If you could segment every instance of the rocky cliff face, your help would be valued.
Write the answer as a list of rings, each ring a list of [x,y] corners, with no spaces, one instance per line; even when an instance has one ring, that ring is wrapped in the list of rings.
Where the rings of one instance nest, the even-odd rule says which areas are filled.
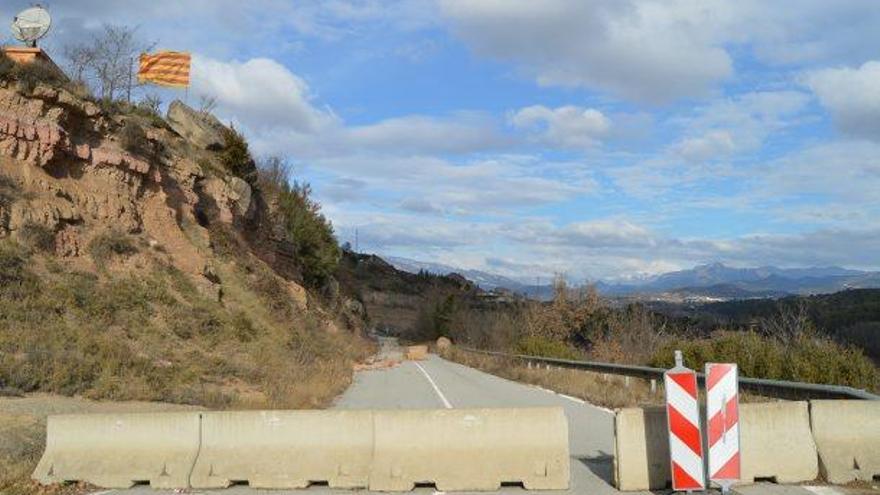
[[[109,115],[97,105],[56,87],[39,86],[28,96],[18,92],[14,83],[0,83],[0,181],[5,200],[0,200],[0,236],[20,237],[28,227],[41,226],[53,234],[55,255],[88,266],[87,247],[92,238],[112,228],[137,236],[166,256],[173,265],[208,287],[215,284],[209,266],[214,255],[208,229],[219,224],[239,232],[258,244],[263,236],[259,219],[267,215],[249,183],[222,170],[216,162],[218,122],[213,118],[206,131],[199,131],[203,118],[196,112],[176,102],[172,125],[137,114]],[[142,142],[131,144],[125,126],[137,126],[143,129]],[[288,279],[291,290],[304,303],[304,290]],[[271,262],[278,254],[269,247],[261,254]],[[183,138],[175,129],[186,133],[193,141]]]
[[[98,105],[67,90],[68,84],[25,86],[14,80],[0,79],[0,389],[80,395],[109,400],[131,399],[199,404],[211,407],[290,408],[317,407],[327,403],[350,383],[353,363],[370,352],[370,344],[358,336],[366,321],[362,306],[339,293],[337,282],[330,280],[337,290],[304,288],[297,272],[307,265],[287,248],[291,230],[278,220],[276,208],[258,186],[256,169],[243,140],[213,118],[177,103],[173,105],[173,118],[165,119],[144,108],[121,104]]]

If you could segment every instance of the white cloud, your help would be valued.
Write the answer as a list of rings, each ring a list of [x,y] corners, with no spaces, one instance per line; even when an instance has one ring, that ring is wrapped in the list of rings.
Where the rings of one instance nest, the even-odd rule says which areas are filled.
[[[575,169],[558,177],[544,177],[534,158],[501,155],[458,163],[434,157],[354,154],[353,155],[315,159],[312,164],[315,169],[336,174],[355,175],[365,182],[372,193],[407,209],[438,212],[454,215],[511,214],[517,211],[565,201],[577,196],[595,193],[596,182]]]
[[[758,192],[769,198],[790,199],[805,196],[819,196],[835,202],[848,204],[851,209],[858,211],[870,211],[880,209],[880,204],[877,200],[877,193],[880,189],[880,144],[869,141],[836,141],[807,147],[779,158],[768,163],[757,172],[762,181]]]
[[[518,128],[538,130],[543,141],[556,146],[575,148],[587,148],[595,145],[601,137],[607,135],[611,126],[610,120],[601,112],[595,109],[569,105],[551,109],[540,104],[523,108],[513,113],[510,117],[511,124]]]
[[[673,152],[691,162],[707,162],[726,158],[735,154],[759,149],[770,136],[799,122],[798,117],[806,107],[810,97],[805,93],[794,91],[769,91],[767,92],[752,92],[713,101],[703,106],[696,108],[692,114],[671,119],[671,123],[683,127],[683,137],[671,146]]]
[[[734,141],[729,131],[723,130],[712,130],[698,137],[692,137],[683,139],[677,146],[677,151],[685,158],[692,161],[704,161],[726,156],[732,153],[735,149]]]
[[[440,0],[443,11],[451,21],[455,32],[481,54],[514,62],[543,84],[598,88],[629,99],[657,102],[704,93],[710,86],[732,75],[732,59],[708,34],[704,23],[711,18],[711,8],[684,1],[642,2],[615,0],[547,0],[539,2],[528,0],[497,0],[478,2],[466,0]]]
[[[313,133],[337,123],[338,119],[329,111],[316,108],[312,103],[312,95],[305,81],[274,60],[262,58],[251,59],[245,62],[224,62],[201,56],[195,56],[193,62],[192,87],[193,94],[217,97],[219,114],[230,116],[254,130],[282,127],[296,132]]]
[[[347,128],[337,136],[332,137],[335,148],[345,148],[359,150],[429,153],[460,152],[487,150],[505,145],[508,141],[499,134],[495,121],[489,116],[472,112],[461,112],[449,118],[414,115],[386,119],[372,124]]]
[[[880,140],[880,61],[869,61],[857,68],[832,68],[813,71],[806,75],[805,82],[815,93],[823,106],[829,110],[835,122],[843,132],[856,136]]]
[[[517,0],[439,0],[443,12],[450,21],[454,32],[480,54],[511,62],[542,84],[585,87],[605,91],[619,97],[644,102],[665,102],[679,98],[704,96],[734,74],[731,52],[749,50],[765,64],[783,67],[843,61],[862,61],[875,54],[870,49],[880,43],[880,12],[874,0],[803,0],[794,8],[786,2],[768,2],[760,0]]]

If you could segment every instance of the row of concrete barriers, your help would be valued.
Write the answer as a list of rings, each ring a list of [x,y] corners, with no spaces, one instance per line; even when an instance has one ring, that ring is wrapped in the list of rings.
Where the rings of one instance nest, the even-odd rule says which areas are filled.
[[[82,480],[105,488],[125,488],[148,482],[153,488],[218,488],[244,482],[255,488],[300,488],[319,483],[336,488],[365,488],[378,491],[407,491],[422,483],[432,483],[441,491],[497,489],[502,483],[520,483],[527,489],[567,489],[569,484],[569,452],[567,420],[561,408],[494,409],[302,411],[256,411],[78,415],[52,416],[47,422],[47,448],[33,476],[43,484]]]
[[[820,400],[807,402],[777,402],[740,404],[741,463],[742,483],[749,483],[759,480],[770,480],[780,483],[794,483],[815,480],[820,476],[828,482],[842,484],[857,480],[869,481],[880,474],[880,401],[840,400]],[[665,407],[620,409],[616,413],[614,471],[615,484],[621,491],[665,489],[670,483],[669,448]]]

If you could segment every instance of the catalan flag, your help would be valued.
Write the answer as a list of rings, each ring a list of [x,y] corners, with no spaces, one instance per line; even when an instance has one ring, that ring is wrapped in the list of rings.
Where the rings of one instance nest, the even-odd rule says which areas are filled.
[[[138,80],[142,83],[151,83],[164,86],[177,87],[189,87],[191,58],[190,52],[161,51],[154,54],[142,53],[140,57]]]

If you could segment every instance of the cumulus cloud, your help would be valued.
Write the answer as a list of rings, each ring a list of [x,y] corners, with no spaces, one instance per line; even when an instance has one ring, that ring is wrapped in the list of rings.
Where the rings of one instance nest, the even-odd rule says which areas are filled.
[[[338,119],[330,111],[317,108],[313,105],[309,87],[304,80],[279,63],[271,59],[257,58],[242,62],[235,61],[229,62],[221,61],[202,56],[195,56],[193,62],[192,86],[194,94],[216,97],[220,113],[231,116],[243,124],[254,130],[280,127],[302,133],[312,133],[337,123]]]
[[[877,193],[880,189],[880,144],[870,141],[851,140],[825,143],[809,146],[781,157],[766,164],[759,172],[762,179],[757,191],[767,197],[788,200],[810,195],[840,204],[846,204],[853,211],[875,211],[880,209],[880,204],[877,200]]]
[[[520,109],[512,114],[509,119],[513,126],[523,129],[537,130],[542,141],[552,145],[574,148],[587,148],[595,145],[601,137],[607,135],[611,126],[610,120],[601,112],[595,109],[570,105],[550,109],[542,105],[535,105]]]
[[[441,0],[440,5],[457,33],[479,53],[517,63],[527,72],[532,73],[541,84],[591,87],[606,90],[623,97],[641,101],[662,101],[704,93],[709,86],[730,76],[732,72],[732,61],[724,49],[714,43],[700,24],[710,17],[709,8],[682,8],[684,2],[640,2],[616,0],[549,0],[538,2],[527,0],[496,0],[480,2],[465,0]]]
[[[805,77],[805,82],[813,91],[819,99],[822,105],[828,109],[838,127],[844,132],[854,136],[880,140],[880,61],[869,61],[857,68],[829,68],[809,72]]]
[[[671,146],[674,153],[692,162],[702,162],[725,158],[734,154],[759,149],[766,139],[774,133],[798,123],[797,117],[806,107],[809,102],[808,94],[797,91],[767,91],[763,92],[750,92],[733,97],[716,100],[697,108],[691,115],[680,116],[673,119],[672,123],[682,127],[684,136]]]
[[[870,48],[880,43],[880,11],[871,0],[805,0],[795,9],[783,2],[771,3],[759,0],[521,0],[440,0],[442,11],[449,20],[454,32],[480,54],[514,63],[541,84],[588,87],[640,102],[667,102],[673,99],[704,96],[734,74],[732,52],[748,50],[767,65],[786,67],[833,61],[862,61],[873,54]]]

